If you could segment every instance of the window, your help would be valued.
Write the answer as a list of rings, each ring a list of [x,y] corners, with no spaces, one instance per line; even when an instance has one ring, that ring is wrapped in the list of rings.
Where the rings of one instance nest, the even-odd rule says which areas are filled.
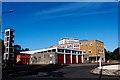
[[[72,50],[72,53],[75,54],[75,52],[76,51]]]
[[[84,59],[87,60],[87,58]]]
[[[90,46],[92,46],[92,43],[90,43]]]
[[[79,54],[82,54],[82,51],[79,51]]]
[[[75,54],[78,54],[78,51],[75,51]]]
[[[6,35],[7,36],[9,36],[9,32],[7,30]]]
[[[84,55],[86,52],[87,51],[83,51]]]
[[[64,49],[58,49],[58,52],[64,52]]]
[[[7,41],[9,41],[9,37],[7,37]]]
[[[67,48],[72,48],[72,45],[67,45]]]
[[[52,52],[56,52],[56,49],[53,49]]]
[[[88,54],[92,53],[90,49],[88,52]]]
[[[79,44],[74,44],[74,47],[79,47]]]
[[[70,53],[70,50],[65,50],[65,53]]]

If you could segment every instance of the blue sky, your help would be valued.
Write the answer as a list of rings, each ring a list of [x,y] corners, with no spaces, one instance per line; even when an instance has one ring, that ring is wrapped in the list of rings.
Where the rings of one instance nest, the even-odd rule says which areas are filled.
[[[107,50],[113,51],[114,49],[118,47],[118,3],[116,2],[44,2],[25,2],[3,2],[2,7],[2,11],[4,12],[12,9],[16,12],[12,13],[3,14],[2,18],[2,23],[3,25],[2,30],[4,30],[7,28],[14,28],[15,30],[15,44],[19,44],[24,48],[28,48],[32,50],[37,49],[43,48],[47,48],[52,45],[57,45],[59,40],[64,37],[76,38],[82,40],[86,39],[91,40],[99,40],[105,43]]]

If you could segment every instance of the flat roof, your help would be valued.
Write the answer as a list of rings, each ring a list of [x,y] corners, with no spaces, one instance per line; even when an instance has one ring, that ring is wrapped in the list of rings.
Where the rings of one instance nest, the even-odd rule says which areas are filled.
[[[61,39],[58,41],[66,39],[71,40],[78,40],[80,39],[72,38],[68,38],[66,37]]]
[[[15,30],[11,28],[7,28],[7,29],[4,30],[6,31],[15,31]]]
[[[103,43],[105,43],[99,40],[80,40],[80,42],[91,41],[97,41]]]
[[[78,50],[66,48],[61,48],[56,47],[52,48],[49,48],[36,50],[26,51],[19,52],[23,54],[33,54],[37,52],[48,51],[48,50],[59,49],[72,50],[77,51],[81,51],[83,50]]]

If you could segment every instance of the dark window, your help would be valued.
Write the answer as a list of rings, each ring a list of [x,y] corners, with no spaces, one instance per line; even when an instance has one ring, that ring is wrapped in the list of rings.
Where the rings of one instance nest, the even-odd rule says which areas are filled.
[[[82,53],[82,51],[78,51],[80,52],[81,55]]]
[[[86,53],[86,51],[83,51],[83,53]]]
[[[52,52],[56,52],[56,49],[53,49]]]
[[[65,50],[65,53],[71,53],[70,50]]]
[[[58,52],[64,52],[64,49],[58,49]]]
[[[74,49],[73,51],[72,49],[72,53],[75,53]]]
[[[10,35],[12,36],[13,35],[13,31],[10,31]]]
[[[7,30],[6,35],[7,36],[9,36],[9,32]]]
[[[48,52],[51,52],[51,50],[48,50]]]
[[[88,51],[88,53],[93,53],[90,51]]]
[[[9,37],[7,37],[7,41],[9,41]]]

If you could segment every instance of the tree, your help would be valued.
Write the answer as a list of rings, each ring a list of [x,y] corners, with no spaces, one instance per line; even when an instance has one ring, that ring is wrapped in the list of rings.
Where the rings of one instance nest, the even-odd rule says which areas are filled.
[[[24,50],[23,47],[21,51],[29,51],[29,48],[25,48]]]
[[[15,53],[20,51],[21,50],[21,46],[19,45],[14,45],[14,51]]]
[[[112,57],[113,60],[119,60],[120,58],[120,56],[119,51],[120,47],[116,48],[113,52]]]
[[[14,45],[14,62],[16,62],[17,55],[20,54],[21,48],[21,46],[19,45]]]
[[[108,51],[105,49],[104,48],[105,52],[105,59],[107,60],[111,60],[112,52]]]

